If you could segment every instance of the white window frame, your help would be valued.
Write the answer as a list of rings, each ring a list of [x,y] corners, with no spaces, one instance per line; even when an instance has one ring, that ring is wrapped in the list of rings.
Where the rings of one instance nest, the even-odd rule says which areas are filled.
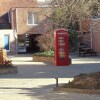
[[[34,20],[35,20],[34,14],[35,15],[37,13],[33,12],[28,12],[27,15],[27,25],[30,26],[35,26],[39,24],[37,22],[36,24]],[[29,13],[32,13],[32,24],[29,24],[28,17],[29,17]],[[38,16],[38,15],[37,14],[37,16]]]

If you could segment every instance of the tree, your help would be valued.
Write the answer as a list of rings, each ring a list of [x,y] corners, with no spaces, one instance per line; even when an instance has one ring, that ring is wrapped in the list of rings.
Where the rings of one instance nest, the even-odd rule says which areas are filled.
[[[88,17],[99,16],[100,14],[100,0],[52,0],[52,3],[51,4],[53,8],[53,15],[54,13],[53,18],[54,26],[57,27],[63,27],[67,28],[71,22],[72,23],[76,21],[76,20],[80,20],[85,18]]]
[[[69,35],[70,45],[71,49],[73,47],[76,49],[78,39],[77,41],[78,37],[77,39],[77,34],[78,36],[77,32],[79,29],[80,20],[94,18],[92,17],[100,16],[100,0],[52,0],[51,7],[52,5],[53,10],[53,14],[52,18],[53,26],[54,30],[56,28],[64,28],[69,30]]]
[[[52,24],[52,30],[59,28],[64,28],[69,30],[70,42],[70,46],[75,48],[76,49],[78,39],[77,41],[77,34],[78,36],[77,32],[79,29],[80,20],[84,20],[83,19],[95,17],[100,15],[100,0],[50,0],[52,1],[48,3],[48,6],[52,8],[51,10],[52,14],[51,16],[47,16],[47,14],[44,14],[42,10],[41,14],[42,13],[51,20]]]

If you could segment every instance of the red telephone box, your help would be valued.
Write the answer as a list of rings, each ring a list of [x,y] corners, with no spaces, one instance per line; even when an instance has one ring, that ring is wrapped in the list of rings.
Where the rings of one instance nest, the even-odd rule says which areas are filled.
[[[54,46],[55,50],[55,65],[58,66],[65,66],[69,65],[69,56],[68,49],[69,51],[68,40],[68,31],[64,29],[59,29],[55,30],[54,36],[55,46],[54,44],[55,48]]]

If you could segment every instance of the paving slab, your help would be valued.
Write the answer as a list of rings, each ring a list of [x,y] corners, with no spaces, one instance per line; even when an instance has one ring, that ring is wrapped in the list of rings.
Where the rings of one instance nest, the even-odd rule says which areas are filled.
[[[33,62],[32,59],[31,55],[10,55],[9,58],[10,59],[12,60],[14,65],[17,66],[19,71],[18,74],[6,75],[0,76],[0,100],[100,100],[100,96],[98,95],[81,94],[71,93],[57,93],[53,92],[53,87],[54,89],[56,81],[55,79],[56,77],[59,78],[59,85],[66,83],[70,80],[70,81],[73,80],[74,76],[80,73],[88,73],[93,72],[100,71],[100,60],[99,56],[97,57],[84,57],[70,56],[73,58],[72,61],[73,64],[69,66],[63,67],[58,67],[48,63],[38,62]]]

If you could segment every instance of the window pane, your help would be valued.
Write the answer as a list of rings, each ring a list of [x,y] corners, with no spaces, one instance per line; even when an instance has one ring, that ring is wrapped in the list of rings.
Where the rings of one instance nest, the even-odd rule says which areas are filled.
[[[33,24],[33,15],[30,11],[28,14],[28,24]]]
[[[33,12],[28,12],[28,24],[33,24],[31,25],[38,24],[38,14]]]
[[[38,14],[34,13],[34,24],[38,24]]]

